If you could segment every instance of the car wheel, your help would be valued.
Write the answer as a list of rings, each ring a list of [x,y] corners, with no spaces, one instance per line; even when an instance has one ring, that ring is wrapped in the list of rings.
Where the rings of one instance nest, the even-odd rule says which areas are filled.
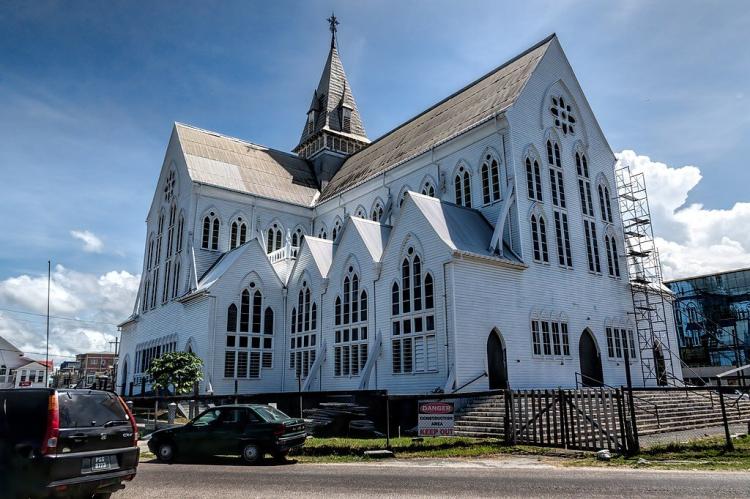
[[[262,460],[262,452],[258,445],[254,444],[248,444],[243,447],[241,455],[243,460],[249,464],[255,464]]]
[[[163,462],[168,463],[173,461],[175,452],[173,444],[168,442],[164,442],[159,445],[157,449],[157,459]]]

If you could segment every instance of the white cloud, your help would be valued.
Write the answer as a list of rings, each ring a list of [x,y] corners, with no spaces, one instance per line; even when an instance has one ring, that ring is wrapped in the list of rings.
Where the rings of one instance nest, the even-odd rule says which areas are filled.
[[[102,253],[104,245],[101,239],[93,233],[87,230],[71,230],[70,233],[73,238],[78,239],[83,242],[83,250],[87,252],[98,253]]]
[[[737,202],[729,209],[707,209],[701,203],[686,204],[689,193],[702,179],[700,169],[694,166],[684,166],[676,168],[652,160],[648,157],[638,155],[631,149],[617,154],[618,167],[626,163],[636,172],[643,172],[645,177],[656,242],[660,254],[665,280],[728,270],[750,266],[750,202]]]
[[[79,319],[79,321],[52,319],[50,325],[50,352],[56,365],[67,358],[57,356],[70,356],[87,351],[110,351],[109,341],[113,341],[118,331],[114,325],[128,317],[132,310],[141,277],[124,271],[113,271],[100,275],[77,272],[58,265],[53,270],[50,291],[50,315]],[[0,335],[25,352],[45,352],[45,318],[39,315],[20,314],[9,310],[30,312],[34,314],[45,314],[47,299],[47,275],[21,275],[0,281],[0,310],[0,325]]]

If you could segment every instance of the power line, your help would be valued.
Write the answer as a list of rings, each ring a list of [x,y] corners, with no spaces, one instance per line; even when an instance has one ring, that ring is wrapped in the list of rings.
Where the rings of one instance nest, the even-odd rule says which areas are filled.
[[[101,321],[84,320],[80,319],[60,316],[56,316],[50,315],[51,319],[65,320],[79,322],[96,324],[107,325],[116,327],[118,324]],[[36,316],[41,317],[46,319],[47,315],[43,314],[25,311],[11,309],[5,308],[0,307],[0,311]]]
[[[41,327],[45,324],[33,320],[29,320],[12,318],[0,315],[0,320],[4,320],[9,323],[23,323],[30,324],[33,326],[37,326]],[[112,337],[117,337],[117,333],[115,332],[96,331],[92,330],[92,331],[102,335],[107,341]]]
[[[67,358],[76,358],[76,356],[57,354],[49,354],[50,357]],[[20,356],[24,356],[28,354],[31,355],[45,355],[45,353],[43,352],[22,352],[22,355],[18,355]],[[14,352],[18,352],[17,350],[7,349],[0,348],[0,351]]]

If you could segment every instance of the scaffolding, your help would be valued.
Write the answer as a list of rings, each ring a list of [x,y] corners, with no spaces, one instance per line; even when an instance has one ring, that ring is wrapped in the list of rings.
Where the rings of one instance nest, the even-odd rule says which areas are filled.
[[[674,357],[679,364],[679,356],[671,344],[667,319],[673,314],[672,305],[665,297],[666,291],[662,283],[661,267],[654,239],[645,181],[643,173],[634,173],[628,164],[616,170],[616,177],[619,205],[623,225],[629,278],[634,311],[634,319],[637,335],[641,368],[644,386],[655,383],[659,385],[672,384],[672,380],[680,380],[674,374]]]

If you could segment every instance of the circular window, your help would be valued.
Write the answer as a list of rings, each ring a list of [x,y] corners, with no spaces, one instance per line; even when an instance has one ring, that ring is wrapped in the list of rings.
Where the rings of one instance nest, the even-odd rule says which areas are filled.
[[[255,283],[254,282],[250,282],[249,286],[250,288],[254,288],[255,287]]]
[[[553,115],[555,126],[563,131],[564,134],[574,134],[575,132],[576,120],[573,114],[570,104],[567,104],[562,96],[556,97],[553,96],[550,111]]]
[[[407,251],[408,254],[411,255],[415,252],[414,251],[413,247],[409,247]]]
[[[353,268],[351,265],[348,270],[349,273],[353,272]]]

